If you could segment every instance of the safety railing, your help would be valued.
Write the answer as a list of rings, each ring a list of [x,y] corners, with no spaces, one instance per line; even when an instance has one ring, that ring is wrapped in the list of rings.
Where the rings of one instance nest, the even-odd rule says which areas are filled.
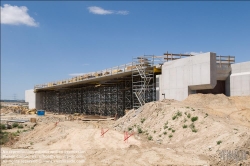
[[[136,67],[131,64],[133,63],[128,63],[126,64],[125,64],[102,70],[94,72],[92,72],[84,74],[74,77],[70,78],[71,79],[66,79],[58,81],[56,81],[48,83],[36,85],[35,84],[34,89],[38,89],[50,87],[66,84],[68,84],[82,81],[87,80],[89,80],[97,78],[109,76],[131,71],[134,70],[136,70]]]

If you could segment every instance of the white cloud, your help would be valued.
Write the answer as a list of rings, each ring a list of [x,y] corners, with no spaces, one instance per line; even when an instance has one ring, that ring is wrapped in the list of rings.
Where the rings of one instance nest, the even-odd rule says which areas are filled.
[[[90,6],[92,7],[88,7],[89,12],[93,14],[103,15],[114,14],[126,15],[129,14],[129,11],[119,10],[121,11],[106,10],[100,7],[94,6]]]
[[[1,5],[1,24],[18,25],[24,24],[24,25],[37,27],[39,24],[31,17],[30,17],[28,13],[27,14],[28,8],[25,6],[19,6],[21,7],[16,6],[12,6],[8,4],[4,4],[3,8]]]
[[[106,10],[96,6],[91,6],[93,7],[88,7],[90,13],[102,15],[112,14],[115,12],[108,10]]]
[[[129,14],[129,11],[117,11],[116,14],[127,15]]]
[[[201,51],[199,52],[186,52],[185,54],[197,55],[200,54],[205,53]]]
[[[80,76],[85,74],[87,73],[73,73],[68,75],[72,76]]]

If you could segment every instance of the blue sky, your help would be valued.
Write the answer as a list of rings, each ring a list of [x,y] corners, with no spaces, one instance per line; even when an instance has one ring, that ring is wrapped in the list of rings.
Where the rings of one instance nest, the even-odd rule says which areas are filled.
[[[138,2],[112,2],[69,1],[56,2],[42,1],[44,2],[14,1],[1,1],[1,99],[13,99],[14,94],[17,99],[24,99],[24,91],[27,89],[32,89],[34,85],[69,78],[75,73],[83,73],[100,70],[118,65],[127,63],[132,61],[132,57],[143,55],[162,55],[167,51],[173,53],[208,52],[214,52],[218,55],[231,55],[236,56],[236,62],[250,61],[250,2],[199,2],[194,1],[188,2],[174,2],[162,1],[154,2],[150,1]]]

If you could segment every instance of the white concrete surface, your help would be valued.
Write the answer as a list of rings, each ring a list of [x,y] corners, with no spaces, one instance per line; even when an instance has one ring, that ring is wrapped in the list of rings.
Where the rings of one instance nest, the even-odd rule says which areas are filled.
[[[25,102],[28,102],[29,109],[33,109],[36,108],[36,103],[35,105],[36,101],[36,94],[34,93],[34,89],[29,89],[31,90],[26,90],[25,93]]]
[[[166,99],[170,99],[183,100],[190,94],[195,90],[208,89],[212,89],[216,86],[217,80],[216,54],[211,52],[207,52],[209,53],[205,53],[190,57],[172,61],[163,63],[165,64],[162,67],[162,73],[160,81],[160,100],[164,99],[164,93]]]
[[[232,69],[232,73],[230,76],[230,95],[233,96],[246,96],[250,95],[250,61],[246,62],[234,64],[231,65]]]

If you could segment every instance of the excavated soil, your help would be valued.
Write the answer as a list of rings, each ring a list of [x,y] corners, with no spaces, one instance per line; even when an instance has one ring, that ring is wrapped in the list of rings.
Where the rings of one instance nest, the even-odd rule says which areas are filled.
[[[47,115],[37,120],[37,124],[34,129],[20,134],[18,141],[13,146],[3,146],[2,150],[8,151],[21,150],[27,160],[34,161],[34,163],[20,163],[17,165],[50,165],[241,165],[250,165],[250,159],[249,155],[250,149],[250,96],[244,97],[227,97],[223,95],[201,94],[190,95],[186,100],[181,102],[173,100],[166,100],[148,103],[144,106],[137,110],[131,110],[123,117],[115,121],[96,121],[84,122],[80,120],[68,121],[64,115]],[[244,157],[239,160],[222,158],[221,151],[231,151],[244,153]],[[50,158],[41,155],[39,163],[34,154],[38,151],[43,151],[45,150],[53,152],[60,151]],[[15,165],[10,155],[5,152],[1,159],[2,165]],[[67,163],[70,159],[75,158],[78,154],[78,159],[82,159],[82,163]],[[128,142],[124,142],[124,131],[128,131],[129,137]],[[68,151],[75,151],[73,157],[66,153]],[[102,128],[106,132],[102,138],[101,134]],[[60,163],[52,162],[57,159],[63,162]]]

